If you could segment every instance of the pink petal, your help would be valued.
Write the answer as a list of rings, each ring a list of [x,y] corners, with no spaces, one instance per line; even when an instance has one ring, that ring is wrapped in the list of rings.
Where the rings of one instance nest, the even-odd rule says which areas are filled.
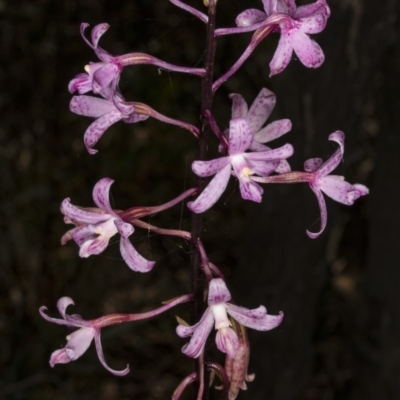
[[[116,64],[112,63],[108,63],[101,67],[102,68],[97,69],[93,76],[93,86],[95,88],[94,92],[98,92],[103,88],[108,87],[113,81],[119,77],[120,73],[120,68]],[[97,88],[95,84],[99,86]]]
[[[92,78],[86,73],[80,73],[82,74],[78,74],[75,78],[70,81],[68,85],[68,89],[70,93],[75,93],[73,92],[78,91],[79,94],[83,94],[91,90],[92,90]]]
[[[82,246],[86,241],[95,239],[98,235],[96,232],[96,226],[94,225],[89,224],[87,225],[78,226],[72,233],[72,237],[78,246]]]
[[[267,15],[263,12],[259,10],[255,9],[247,9],[239,14],[236,19],[235,21],[237,26],[242,27],[249,26],[259,22],[267,18]]]
[[[109,194],[110,188],[114,181],[110,178],[103,178],[97,182],[93,189],[92,197],[94,201],[97,206],[111,215],[118,217],[111,206],[109,199]]]
[[[275,170],[276,173],[281,174],[286,173],[291,171],[291,168],[289,163],[285,160],[280,160],[278,167]]]
[[[318,169],[317,173],[320,177],[328,174],[334,170],[338,166],[341,161],[343,157],[344,151],[344,133],[340,131],[336,131],[330,135],[328,139],[335,142],[339,144],[339,147],[327,161]]]
[[[289,157],[293,154],[294,150],[292,144],[286,144],[280,148],[259,152],[245,153],[245,158],[251,161],[271,161],[285,159]]]
[[[95,335],[95,344],[97,353],[100,361],[104,368],[113,374],[117,376],[123,376],[129,373],[129,364],[125,369],[118,371],[113,369],[108,366],[105,360],[104,354],[102,348],[100,336],[100,332]]]
[[[229,95],[229,96],[232,101],[232,113],[231,117],[232,119],[241,118],[245,118],[247,114],[248,110],[248,108],[247,104],[244,99],[240,94],[239,94],[234,93]]]
[[[292,39],[292,45],[293,49],[303,65],[309,68],[317,68],[323,64],[324,60],[324,54],[321,48],[314,40],[310,39],[308,35],[304,33],[297,29],[293,34]]]
[[[252,171],[256,174],[260,176],[267,176],[269,175],[279,167],[281,161],[249,161],[249,166]],[[287,172],[289,171],[284,171]]]
[[[278,12],[283,12],[287,13],[292,16],[296,13],[297,5],[296,7],[295,0],[281,0],[283,1],[277,0],[277,6]],[[283,11],[286,9],[288,11]]]
[[[53,368],[56,363],[67,363],[75,360],[82,356],[86,351],[88,349],[95,334],[95,329],[89,327],[85,327],[77,330],[69,335],[67,344],[64,349],[58,350],[54,352],[51,356],[50,360],[50,364]]]
[[[218,329],[216,336],[216,343],[217,347],[221,352],[226,353],[228,357],[235,357],[236,352],[239,346],[239,341],[237,336],[233,329],[229,327]]]
[[[70,102],[70,111],[80,115],[96,118],[98,118],[116,109],[115,105],[111,102],[104,99],[98,98],[91,96],[73,96]]]
[[[292,39],[293,41],[293,33],[287,30],[281,30],[281,35],[278,44],[278,46],[271,61],[269,65],[270,69],[270,77],[277,74],[282,72],[287,66],[290,62],[293,50]]]
[[[241,195],[243,199],[253,201],[259,203],[262,201],[262,195],[264,191],[262,187],[248,177],[239,177],[239,183]]]
[[[318,237],[324,230],[326,226],[327,222],[327,213],[326,204],[322,193],[320,189],[313,186],[315,185],[311,184],[310,185],[311,189],[313,190],[317,198],[320,210],[321,218],[321,227],[320,231],[314,233],[307,230],[307,234],[309,237],[314,239]]]
[[[89,126],[84,135],[84,142],[89,153],[94,155],[98,151],[92,148],[98,141],[109,127],[123,118],[122,114],[119,111],[115,110],[104,115],[96,120]]]
[[[102,253],[107,247],[108,246],[110,237],[99,236],[94,239],[89,239],[83,243],[80,247],[79,254],[80,257],[85,258],[89,257],[91,255],[97,255]]]
[[[97,47],[98,43],[98,42],[103,34],[109,29],[110,25],[106,23],[102,23],[93,27],[91,34],[92,43],[93,47]]]
[[[352,205],[356,199],[358,199],[360,196],[368,194],[369,190],[363,185],[357,184],[353,185],[345,181],[343,177],[334,175],[329,175],[318,179],[317,184],[320,190],[321,190],[328,196],[334,200],[343,204]]]
[[[255,133],[254,140],[261,143],[266,143],[278,138],[290,131],[292,127],[292,122],[288,119],[281,119],[283,120],[278,120],[271,123],[262,129]]]
[[[253,135],[249,125],[247,121],[243,118],[239,118],[230,120],[229,137],[229,149],[228,151],[230,155],[233,155],[242,153],[249,148],[252,143],[253,139]]]
[[[327,17],[326,13],[322,12],[321,12],[314,15],[306,17],[301,18],[300,23],[300,28],[302,32],[309,34],[314,34],[319,33],[324,30],[325,27],[327,22]]]
[[[316,2],[298,7],[294,15],[294,17],[298,19],[302,19],[313,16],[317,14],[323,14],[327,17],[329,17],[330,13],[330,9],[325,0],[317,0]]]
[[[212,329],[214,323],[214,319],[212,313],[208,313],[202,322],[197,326],[189,343],[185,344],[182,348],[182,352],[186,355],[190,357],[195,358],[199,357],[202,352],[205,345],[207,339]]]
[[[192,164],[192,169],[194,173],[198,176],[202,177],[206,177],[214,175],[225,167],[230,163],[230,159],[231,158],[227,157],[220,158],[208,161],[194,161]]]
[[[218,200],[226,188],[230,177],[231,172],[231,168],[230,164],[229,164],[216,174],[214,177],[200,195],[195,201],[189,202],[187,204],[188,208],[192,211],[196,213],[203,213],[215,204]]]
[[[278,326],[282,322],[283,318],[283,314],[282,312],[277,316],[266,314],[266,310],[265,307],[261,306],[259,308],[251,310],[228,303],[226,306],[228,314],[232,316],[236,321],[245,326],[259,331],[265,331],[270,330]]]
[[[60,208],[62,213],[66,216],[80,223],[94,224],[105,221],[110,218],[110,214],[92,212],[86,211],[72,205],[69,198],[63,200]]]
[[[196,324],[192,326],[186,326],[179,324],[176,329],[176,333],[181,337],[184,338],[189,336],[192,335],[199,325],[200,325],[207,319],[211,312],[211,308],[209,307],[208,307],[203,314],[199,322]]]
[[[57,307],[59,311],[59,312],[63,319],[66,319],[66,310],[69,305],[74,305],[74,301],[69,297],[63,297],[59,299],[57,303]]]
[[[80,28],[80,33],[83,39],[89,47],[90,46],[93,50],[94,48],[94,47],[91,42],[87,39],[84,33],[86,28],[91,25],[87,24],[89,23],[81,23]]]
[[[246,119],[249,124],[251,132],[254,134],[259,131],[262,126],[266,121],[270,115],[276,103],[276,98],[275,94],[271,91],[265,88],[263,88],[257,96],[250,108],[246,117]]]
[[[120,244],[120,251],[122,256],[124,260],[127,264],[129,268],[136,272],[143,272],[141,273],[149,272],[153,267],[155,263],[154,261],[150,261],[146,259],[138,253],[128,238],[121,237]]]
[[[134,227],[130,224],[125,222],[120,219],[118,219],[114,221],[115,226],[117,227],[118,231],[122,237],[126,238],[130,236],[134,231]]]
[[[320,168],[323,162],[324,161],[320,158],[313,158],[306,160],[304,164],[304,170],[307,172],[313,172]]]
[[[208,305],[211,306],[227,302],[231,299],[231,295],[223,279],[219,278],[215,278],[210,281],[209,286],[208,301]]]

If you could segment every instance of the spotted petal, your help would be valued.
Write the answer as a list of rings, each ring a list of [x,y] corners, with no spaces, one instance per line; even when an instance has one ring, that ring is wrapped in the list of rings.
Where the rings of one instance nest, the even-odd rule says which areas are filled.
[[[259,131],[270,115],[276,103],[276,97],[274,93],[268,89],[263,88],[259,93],[250,108],[246,117],[246,119],[249,124],[251,132],[254,134]]]
[[[104,99],[99,98],[91,96],[81,95],[83,96],[73,96],[70,102],[70,110],[76,114],[96,118],[98,118],[112,111],[115,111],[115,107],[113,103]]]
[[[155,263],[154,261],[150,261],[146,259],[138,253],[128,238],[121,237],[120,244],[120,251],[123,258],[129,267],[131,269],[136,272],[143,272],[141,273],[149,272],[153,267]]]
[[[93,194],[92,192],[93,199],[96,205],[100,208],[105,211],[109,214],[118,217],[111,206],[109,199],[109,193],[111,185],[114,183],[114,180],[107,178],[103,178],[97,182],[93,189]]]
[[[123,118],[123,115],[116,109],[104,115],[97,119],[89,126],[84,135],[84,142],[87,149],[90,154],[94,154],[97,153],[97,150],[93,149],[96,143],[97,143],[104,133],[110,126],[119,121]]]
[[[267,15],[263,12],[257,9],[247,9],[241,13],[237,16],[235,21],[237,26],[242,27],[244,27],[252,25],[261,21],[267,18]]]
[[[243,118],[239,118],[230,120],[229,135],[229,154],[233,155],[242,153],[248,149],[252,143],[253,139],[253,135],[249,125],[247,121]]]
[[[60,208],[62,213],[66,216],[79,223],[94,224],[105,221],[110,218],[109,214],[98,212],[92,212],[84,210],[75,206],[70,203],[70,199],[66,197],[63,201]]]
[[[228,183],[231,172],[231,168],[230,163],[217,173],[200,195],[196,200],[188,203],[188,208],[192,211],[196,213],[203,213],[215,204],[218,200],[226,188]]]
[[[232,113],[231,117],[232,119],[241,118],[245,118],[247,114],[248,110],[248,107],[246,102],[243,97],[239,94],[234,93],[229,95],[230,99],[232,99]]]
[[[256,309],[250,310],[243,307],[239,307],[229,303],[227,303],[226,306],[228,314],[232,316],[236,321],[245,326],[259,331],[265,331],[270,330],[278,326],[282,322],[283,318],[283,314],[282,312],[277,316],[266,314],[266,310],[265,307],[261,306]]]
[[[192,164],[192,169],[195,174],[200,177],[206,177],[214,175],[225,167],[230,163],[230,159],[231,158],[227,157],[220,158],[208,161],[194,161]]]
[[[254,138],[257,142],[262,143],[266,143],[276,139],[280,137],[290,131],[292,127],[292,122],[288,119],[283,119],[272,122],[265,127],[255,133]]]

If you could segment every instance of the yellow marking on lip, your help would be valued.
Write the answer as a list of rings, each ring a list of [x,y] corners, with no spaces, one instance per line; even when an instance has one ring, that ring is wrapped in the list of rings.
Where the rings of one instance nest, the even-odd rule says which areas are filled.
[[[253,175],[254,173],[255,172],[250,169],[251,168],[246,167],[244,168],[243,168],[241,172],[241,176],[247,177]]]

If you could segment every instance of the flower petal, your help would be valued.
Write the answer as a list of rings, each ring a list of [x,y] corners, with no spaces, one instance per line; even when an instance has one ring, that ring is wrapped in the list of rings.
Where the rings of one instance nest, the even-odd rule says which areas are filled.
[[[200,325],[199,323],[197,326],[190,341],[182,347],[182,352],[186,355],[190,357],[195,358],[199,357],[205,345],[207,339],[212,329],[214,321],[213,315],[210,313],[208,313]]]
[[[229,147],[228,151],[230,155],[233,155],[242,153],[249,148],[252,143],[253,139],[253,135],[249,125],[245,118],[239,118],[230,120],[229,135]]]
[[[103,34],[109,29],[110,25],[106,23],[101,23],[95,26],[94,26],[91,32],[91,34],[92,44],[94,48],[98,46],[98,42]]]
[[[107,63],[101,67],[102,68],[97,69],[93,76],[93,84],[94,92],[99,93],[101,89],[105,88],[112,84],[112,82],[119,78],[121,72],[119,66],[113,63]]]
[[[114,223],[118,230],[118,231],[122,237],[127,238],[134,232],[134,228],[133,225],[130,224],[123,221],[121,220],[123,219],[118,219],[114,220]]]
[[[290,61],[292,56],[293,48],[292,42],[293,38],[292,33],[286,29],[282,29],[280,38],[278,44],[278,46],[271,61],[269,65],[270,69],[270,77],[280,73],[286,68]]]
[[[317,14],[323,14],[327,17],[329,17],[330,13],[330,9],[325,0],[317,0],[316,2],[298,7],[294,15],[295,18],[299,19],[303,19],[309,17],[311,17]]]
[[[293,49],[303,65],[309,68],[317,68],[323,64],[325,58],[324,54],[321,48],[314,40],[310,39],[307,34],[298,30],[294,33],[293,31],[292,42]]]
[[[70,93],[75,93],[73,92],[78,91],[79,94],[83,94],[87,92],[92,90],[92,78],[86,73],[81,73],[76,76],[70,81],[68,85],[68,89]]]
[[[262,126],[266,121],[270,115],[276,103],[276,97],[274,93],[267,88],[263,88],[259,93],[249,109],[246,119],[249,124],[251,132],[254,134],[259,131]]]
[[[94,239],[89,239],[83,243],[80,247],[79,254],[80,257],[85,258],[89,257],[91,255],[97,255],[101,253],[107,248],[109,241],[110,237],[99,236]]]
[[[217,347],[221,352],[226,353],[228,357],[234,357],[239,346],[239,341],[237,336],[233,329],[229,327],[225,327],[218,330],[216,336],[216,343]]]
[[[248,162],[249,166],[254,173],[260,176],[267,176],[269,175],[279,167],[281,161],[250,161]]]
[[[176,332],[179,336],[183,338],[193,334],[193,333],[197,328],[200,324],[202,324],[205,319],[207,319],[208,315],[211,313],[211,309],[212,308],[208,307],[203,314],[199,322],[192,326],[187,326],[180,324],[176,327]]]
[[[293,154],[294,150],[292,144],[286,144],[280,148],[259,152],[245,153],[245,158],[251,161],[269,161],[285,159],[289,157]]]
[[[92,148],[97,143],[104,133],[110,126],[119,121],[123,118],[122,114],[118,110],[114,110],[104,115],[96,120],[89,126],[84,135],[84,142],[87,149],[90,154],[94,154],[98,151]]]
[[[94,201],[97,206],[111,215],[118,217],[111,206],[109,199],[110,194],[109,193],[111,185],[115,182],[113,179],[105,177],[98,181],[94,187],[92,195]]]
[[[248,107],[246,102],[243,97],[239,94],[234,93],[229,95],[229,96],[232,101],[232,113],[231,117],[232,119],[241,118],[245,118],[247,114],[248,110]]]
[[[306,232],[309,237],[314,239],[318,237],[324,230],[326,226],[327,222],[327,213],[326,204],[322,193],[320,189],[312,184],[310,184],[311,189],[313,190],[317,198],[320,210],[321,218],[321,227],[320,231],[314,233],[307,230]]]
[[[257,9],[248,9],[242,12],[237,16],[235,21],[237,26],[242,27],[249,26],[261,21],[267,18],[267,15],[263,12]]]
[[[69,305],[73,305],[75,304],[71,297],[63,297],[58,300],[57,305],[58,310],[63,319],[66,319],[66,310]]]
[[[228,314],[232,316],[236,321],[245,326],[259,331],[265,331],[270,330],[278,326],[282,322],[283,316],[282,312],[277,316],[266,314],[266,310],[265,307],[261,306],[256,309],[251,310],[228,303],[226,306]]]
[[[70,203],[70,198],[65,198],[61,204],[60,211],[66,216],[80,223],[94,224],[105,221],[110,218],[109,214],[98,212],[92,212],[84,210],[75,206]]]
[[[195,201],[189,202],[187,204],[188,208],[192,211],[196,213],[203,213],[215,204],[218,200],[226,188],[230,177],[231,171],[231,165],[229,164],[222,169],[222,170],[218,172],[203,191]]]
[[[209,285],[208,300],[208,305],[211,306],[216,305],[227,302],[231,299],[231,295],[224,280],[220,278],[215,278],[210,281]]]
[[[98,118],[116,109],[113,103],[104,99],[91,96],[81,95],[83,96],[73,96],[70,102],[70,111],[80,115],[96,118]]]
[[[94,336],[95,340],[96,352],[97,350],[98,357],[103,367],[111,373],[117,376],[123,376],[129,373],[129,363],[125,369],[118,371],[111,368],[107,365],[102,348],[100,336],[100,332],[96,332],[96,335]]]
[[[89,225],[85,225],[79,226],[72,232],[72,237],[75,242],[78,246],[82,246],[85,242],[89,240],[93,240],[98,236],[95,225],[87,224]]]
[[[306,160],[304,164],[304,170],[307,172],[313,172],[320,168],[323,163],[323,160],[320,158],[313,158]]]
[[[215,174],[221,170],[229,164],[230,164],[230,159],[231,158],[227,157],[220,158],[208,161],[194,161],[192,164],[192,169],[195,174],[200,177],[207,177]]]
[[[279,174],[281,174],[286,173],[291,171],[291,168],[289,163],[285,160],[280,160],[278,167],[274,170]]]
[[[341,131],[337,131],[333,133],[328,137],[329,140],[334,141],[339,144],[339,147],[325,163],[318,169],[317,173],[320,177],[328,174],[334,170],[338,166],[341,161],[343,157],[344,151],[344,133]]]
[[[357,184],[353,185],[343,179],[345,178],[341,176],[331,175],[319,178],[317,182],[319,189],[321,190],[328,196],[334,200],[343,204],[352,205],[356,199],[358,199],[360,196],[368,194],[369,190],[363,185]]]
[[[326,25],[328,16],[325,11],[326,10],[322,9],[321,12],[316,13],[316,14],[305,17],[302,17],[300,21],[300,27],[303,32],[309,34],[314,34],[319,33],[324,30],[324,29]]]
[[[266,143],[278,138],[290,131],[292,127],[292,122],[288,119],[282,119],[273,122],[267,125],[267,126],[255,133],[254,138],[257,142],[262,143]]]
[[[120,251],[123,258],[126,263],[127,263],[128,267],[134,271],[143,273],[148,272],[152,269],[155,263],[154,261],[150,261],[146,259],[138,253],[128,238],[121,237],[120,244]]]
[[[262,195],[264,191],[262,187],[248,177],[239,177],[239,185],[242,198],[246,200],[250,200],[259,203],[262,201]]]

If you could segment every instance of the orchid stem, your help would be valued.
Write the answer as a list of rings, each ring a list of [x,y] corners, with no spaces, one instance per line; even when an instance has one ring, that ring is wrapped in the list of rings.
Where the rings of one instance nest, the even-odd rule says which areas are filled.
[[[206,73],[202,79],[201,100],[201,124],[198,143],[198,156],[197,160],[207,160],[207,140],[210,129],[209,122],[205,114],[207,110],[211,110],[212,106],[213,96],[212,86],[214,70],[214,63],[216,47],[215,29],[216,15],[216,5],[215,0],[209,0],[208,5],[208,12],[207,31],[206,46],[205,67]],[[192,324],[197,323],[200,319],[204,309],[204,296],[205,282],[203,274],[201,272],[201,256],[196,244],[201,235],[203,227],[203,214],[192,213],[191,244],[191,278],[192,292],[194,297],[193,306],[191,312],[191,320]],[[202,396],[202,400],[208,400],[208,385],[204,385],[204,376],[201,372],[202,367],[196,365],[198,378],[197,393],[201,387],[206,388],[203,392]],[[205,186],[206,182],[202,177],[197,177],[197,185],[201,193]]]

